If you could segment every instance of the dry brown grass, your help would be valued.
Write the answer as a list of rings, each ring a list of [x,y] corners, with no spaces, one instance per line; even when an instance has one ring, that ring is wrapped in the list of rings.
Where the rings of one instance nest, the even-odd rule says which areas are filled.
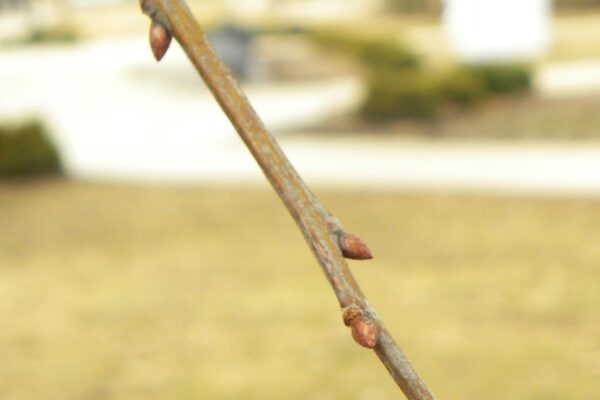
[[[327,133],[329,139],[335,135],[345,137],[350,133],[364,137],[376,137],[378,141],[385,141],[386,137],[486,140],[493,139],[528,141],[550,141],[556,143],[587,140],[594,143],[600,136],[600,115],[598,108],[600,95],[589,95],[577,97],[555,98],[548,98],[532,95],[520,96],[489,100],[481,105],[468,110],[445,110],[440,117],[433,121],[406,120],[375,125],[363,121],[352,115],[334,118],[308,131],[314,140],[321,138]]]
[[[599,95],[590,95],[577,97],[555,98],[547,98],[531,95],[520,97],[496,100],[482,105],[479,109],[469,110],[442,119],[436,124],[425,124],[416,130],[414,126],[399,127],[399,133],[420,133],[438,137],[483,139],[490,138],[548,140],[568,140],[595,139],[599,138],[600,116],[598,105]]]
[[[554,61],[567,61],[583,59],[597,59],[600,55],[600,11],[594,10],[578,14],[564,15],[555,18],[553,26],[554,36],[554,44],[549,58]]]
[[[312,257],[282,206],[270,191],[218,188],[175,189],[118,187],[51,181],[0,186],[0,399],[386,399],[399,396],[396,388],[373,354],[354,345],[338,314],[336,302]],[[591,399],[600,397],[600,321],[600,239],[600,203],[592,201],[506,199],[453,195],[328,192],[320,196],[351,230],[360,232],[370,243],[377,257],[374,262],[352,264],[370,299],[440,399]]]

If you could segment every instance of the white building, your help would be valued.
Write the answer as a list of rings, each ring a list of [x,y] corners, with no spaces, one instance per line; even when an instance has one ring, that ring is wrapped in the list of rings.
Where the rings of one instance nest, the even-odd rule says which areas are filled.
[[[470,62],[501,61],[531,61],[542,55],[549,47],[551,39],[551,23],[552,9],[551,0],[445,0],[444,22],[452,48],[463,59]]]

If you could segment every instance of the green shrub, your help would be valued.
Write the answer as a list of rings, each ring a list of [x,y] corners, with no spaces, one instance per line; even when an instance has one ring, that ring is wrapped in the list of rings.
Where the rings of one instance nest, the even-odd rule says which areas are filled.
[[[442,8],[441,1],[439,0],[386,0],[386,5],[389,10],[393,11],[404,12],[416,12],[421,13],[436,14],[440,12]]]
[[[440,95],[443,97],[444,101],[457,106],[464,107],[474,106],[483,100],[488,94],[487,90],[484,83],[479,76],[464,68],[458,68],[442,76],[439,81],[439,85]]]
[[[58,152],[49,139],[42,125],[37,122],[32,122],[17,126],[10,126],[0,127],[0,178],[13,177],[25,177],[30,176],[59,174],[61,171],[61,165]]]
[[[385,5],[388,10],[406,13],[421,13],[433,15],[439,14],[443,7],[441,0],[385,0]],[[554,7],[558,10],[582,10],[600,8],[600,0],[554,0]]]
[[[395,11],[405,13],[417,13],[433,15],[439,14],[443,8],[443,2],[440,0],[385,0],[386,8],[391,11]],[[571,10],[578,11],[589,9],[600,8],[600,0],[554,0],[553,5],[559,11],[565,10],[567,11]]]
[[[332,28],[330,29],[318,29],[309,32],[309,38],[318,45],[326,49],[348,56],[357,58],[368,41],[368,39],[354,35],[342,32]]]
[[[582,9],[596,8],[600,7],[600,0],[555,0],[554,6],[559,10]]]
[[[531,71],[528,67],[520,65],[474,65],[465,67],[465,73],[472,74],[475,78],[480,80],[483,87],[489,94],[505,94],[520,93],[530,89],[532,82],[532,75]]]
[[[522,93],[531,87],[531,74],[528,68],[520,66],[499,65],[501,66],[471,66],[459,67],[443,74],[425,69],[379,68],[372,68],[367,85],[367,96],[362,108],[362,115],[367,119],[378,120],[406,118],[421,119],[430,119],[436,117],[445,106],[451,105],[463,108],[475,106],[487,98]]]
[[[463,107],[469,107],[477,104],[486,98],[494,96],[500,96],[523,93],[531,88],[532,77],[530,69],[524,66],[518,65],[475,65],[458,67],[442,76],[439,83],[441,95],[447,103]]]
[[[385,2],[388,9],[393,11],[406,12],[415,12],[433,14],[439,13],[442,8],[442,0],[386,0]],[[600,7],[600,0],[554,0],[554,6],[559,10],[582,9],[591,9]]]
[[[72,25],[67,24],[53,27],[36,28],[31,31],[25,40],[26,43],[45,43],[49,42],[64,43],[70,43],[75,42],[79,39],[77,31]]]
[[[402,69],[403,68],[415,68],[421,66],[420,58],[412,51],[394,40],[384,39],[379,40],[373,40],[366,43],[360,51],[359,55],[361,62],[370,67]]]
[[[421,66],[420,57],[408,47],[397,41],[379,38],[363,37],[330,29],[313,31],[310,35],[310,38],[319,45],[329,50],[337,52],[355,59],[369,68],[373,67],[380,68],[413,68]]]
[[[407,118],[430,119],[435,117],[439,112],[441,101],[438,85],[431,78],[430,74],[417,70],[399,72],[391,71],[379,71],[370,77],[367,87],[367,95],[361,110],[364,117],[371,120],[387,120],[399,118]]]
[[[328,49],[339,52],[351,57],[364,65],[369,75],[367,86],[367,95],[361,110],[363,117],[372,120],[383,120],[404,118],[421,119],[431,119],[437,116],[440,110],[450,105],[464,108],[476,105],[487,97],[521,93],[530,89],[532,81],[531,69],[521,65],[472,65],[462,66],[442,74],[424,68],[419,56],[400,42],[384,38],[359,36],[329,29],[310,32],[310,37],[318,44]]]

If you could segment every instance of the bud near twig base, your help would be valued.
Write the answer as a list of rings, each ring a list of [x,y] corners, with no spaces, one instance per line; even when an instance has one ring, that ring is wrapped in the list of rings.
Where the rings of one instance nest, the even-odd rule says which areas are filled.
[[[364,315],[361,316],[353,320],[351,324],[352,335],[355,341],[362,346],[367,348],[372,349],[377,345],[379,334],[379,329],[375,323],[371,319]]]
[[[362,310],[357,305],[353,305],[346,308],[343,313],[343,319],[345,324],[351,328],[352,335],[355,341],[360,345],[369,349],[373,349],[377,344],[380,332],[379,328],[373,320],[364,314]]]

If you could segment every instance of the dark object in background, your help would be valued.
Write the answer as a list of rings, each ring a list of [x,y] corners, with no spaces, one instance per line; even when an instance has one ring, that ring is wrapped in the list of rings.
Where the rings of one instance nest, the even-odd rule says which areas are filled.
[[[533,72],[529,66],[516,64],[489,64],[487,65],[466,65],[460,66],[442,76],[440,83],[441,89],[441,95],[444,101],[464,108],[477,105],[487,98],[522,94],[529,92],[532,86]]]
[[[470,74],[481,82],[484,88],[488,93],[501,95],[510,94],[516,94],[527,91],[531,88],[532,80],[532,74],[531,70],[528,66],[516,64],[517,65],[505,64],[491,64],[487,65],[475,65],[465,67],[465,71]]]
[[[249,30],[230,24],[226,24],[210,31],[208,35],[218,54],[236,77],[242,80],[247,80],[251,79],[253,65],[252,52],[252,45],[255,37],[254,33]]]
[[[42,124],[38,122],[28,122],[21,125],[0,126],[0,178],[30,177],[39,176],[58,175],[62,173],[62,169],[59,154],[56,148],[50,140]]]

